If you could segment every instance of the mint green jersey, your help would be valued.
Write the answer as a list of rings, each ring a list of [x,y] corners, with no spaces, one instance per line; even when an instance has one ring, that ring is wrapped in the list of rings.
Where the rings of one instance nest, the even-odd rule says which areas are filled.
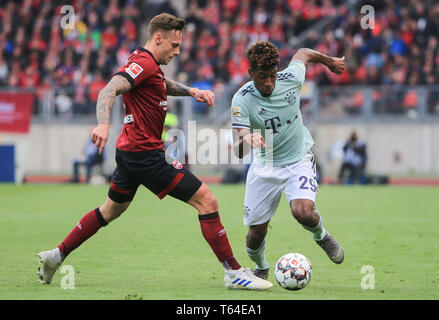
[[[255,152],[255,162],[262,164],[276,166],[281,166],[301,160],[314,144],[312,136],[304,125],[300,109],[300,92],[305,79],[306,68],[303,62],[297,60],[293,60],[286,69],[277,73],[277,77],[274,89],[271,95],[267,97],[262,96],[254,85],[253,81],[248,82],[239,89],[232,99],[231,108],[232,128],[246,128],[252,132],[260,132],[266,141],[267,146]],[[272,148],[267,141],[270,137],[268,132],[272,132]]]

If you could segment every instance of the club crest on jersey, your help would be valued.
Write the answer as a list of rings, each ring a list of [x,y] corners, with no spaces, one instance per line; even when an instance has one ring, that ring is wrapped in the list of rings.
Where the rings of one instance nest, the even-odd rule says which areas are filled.
[[[133,62],[129,67],[125,68],[125,70],[134,80],[143,70],[143,68],[137,64]]]
[[[173,163],[173,167],[177,169],[178,169],[178,170],[183,168],[183,166],[178,160],[174,160]]]
[[[243,209],[244,215],[244,216],[248,217],[250,213],[250,208],[248,206],[244,205],[244,211]]]
[[[293,104],[295,103],[296,99],[296,98],[293,92],[291,91],[287,93],[285,97],[285,101],[286,99],[288,103]]]

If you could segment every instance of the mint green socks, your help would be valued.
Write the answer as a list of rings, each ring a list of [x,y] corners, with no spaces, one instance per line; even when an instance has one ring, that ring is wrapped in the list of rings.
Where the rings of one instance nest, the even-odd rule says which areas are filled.
[[[319,215],[319,220],[318,224],[314,227],[311,228],[311,227],[304,226],[302,225],[305,229],[310,231],[312,233],[312,237],[315,241],[319,241],[323,239],[326,235],[327,232],[326,231],[324,227],[323,229],[322,223],[322,219],[320,214],[316,209],[313,211]]]
[[[246,248],[249,257],[252,261],[256,263],[256,269],[263,270],[268,269],[269,265],[265,258],[265,238],[262,243],[258,249],[254,250],[247,247]]]

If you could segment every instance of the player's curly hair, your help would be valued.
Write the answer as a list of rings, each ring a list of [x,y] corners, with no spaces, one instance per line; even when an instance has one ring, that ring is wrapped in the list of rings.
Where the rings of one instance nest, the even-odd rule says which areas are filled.
[[[251,69],[256,70],[268,70],[277,67],[280,62],[280,59],[278,50],[271,42],[267,41],[260,41],[262,42],[257,42],[250,46],[246,51],[246,53],[249,59]]]

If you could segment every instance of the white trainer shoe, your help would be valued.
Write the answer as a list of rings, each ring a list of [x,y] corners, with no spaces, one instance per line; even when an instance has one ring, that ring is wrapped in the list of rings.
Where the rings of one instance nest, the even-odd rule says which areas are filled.
[[[38,279],[41,284],[50,284],[52,280],[53,276],[62,262],[61,254],[58,248],[54,248],[56,249],[41,252],[37,254],[38,259],[39,263],[37,274],[39,279]]]
[[[224,284],[226,288],[231,289],[237,289],[258,290],[266,290],[272,287],[274,285],[268,281],[255,276],[249,268],[242,268],[237,270],[225,270]]]

